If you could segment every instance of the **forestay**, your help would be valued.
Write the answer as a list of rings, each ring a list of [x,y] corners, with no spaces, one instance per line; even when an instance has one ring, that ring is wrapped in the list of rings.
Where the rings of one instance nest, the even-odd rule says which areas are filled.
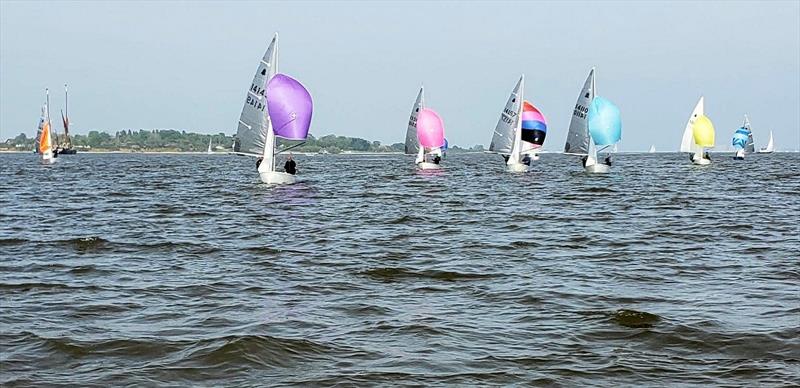
[[[517,122],[520,118],[520,108],[523,102],[520,97],[521,91],[524,87],[524,75],[521,76],[509,97],[494,131],[489,150],[495,152],[503,154],[511,154],[515,138],[515,131],[517,126]]]
[[[571,120],[567,137],[564,149],[564,153],[581,154],[588,154],[589,139],[588,126],[588,113],[590,104],[594,97],[596,92],[595,87],[595,69],[592,68],[586,80],[576,103]]]
[[[418,95],[412,108],[408,124],[405,140],[405,154],[417,154],[419,150],[419,143],[417,137],[417,119],[419,111],[424,108],[424,88],[421,87],[419,91]]]
[[[277,44],[278,36],[276,33],[260,62],[252,82],[246,94],[246,98],[238,124],[237,133],[238,144],[234,151],[244,153],[252,154],[261,156],[263,152],[267,134],[266,123],[267,119],[265,90],[268,82],[277,72]]]

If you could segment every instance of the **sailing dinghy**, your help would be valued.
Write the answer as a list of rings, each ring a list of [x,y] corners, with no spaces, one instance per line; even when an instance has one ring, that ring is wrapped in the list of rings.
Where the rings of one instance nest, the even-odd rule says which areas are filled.
[[[212,140],[210,137],[207,150],[207,154],[213,154],[212,147]]]
[[[651,153],[655,153],[656,151],[655,146],[653,145],[651,145],[649,151],[647,152]]]
[[[425,108],[424,99],[424,88],[421,87],[411,111],[406,133],[405,146],[405,153],[408,154],[416,155],[415,163],[421,170],[436,169],[441,168],[440,163],[446,145],[443,122],[440,116],[433,109]]]
[[[538,151],[542,146],[546,136],[547,129],[546,120],[540,110],[529,102],[524,100],[524,75],[522,75],[512,91],[496,125],[490,145],[489,150],[502,155],[506,162],[506,169],[511,172],[527,172],[531,162],[539,159]]]
[[[736,151],[735,160],[743,160],[746,153],[753,153],[755,150],[752,132],[747,115],[745,115],[743,125],[735,131],[732,140],[732,144]]]
[[[276,33],[260,62],[252,82],[247,92],[246,98],[239,121],[236,137],[238,141],[234,150],[238,154],[260,157],[257,167],[261,181],[268,184],[290,184],[296,182],[295,174],[277,171],[275,166],[276,146],[276,138],[301,141],[306,140],[310,126],[313,106],[310,94],[300,82],[286,75],[277,73],[278,34]]]
[[[41,132],[38,144],[38,153],[41,155],[43,163],[50,164],[54,163],[58,153],[54,153],[54,145],[51,130],[51,125],[49,107],[49,90],[46,88],[46,100],[45,105],[42,110],[42,118],[40,119],[41,125]]]
[[[608,100],[597,95],[595,77],[595,68],[592,68],[586,80],[575,105],[564,150],[565,154],[582,155],[585,171],[589,173],[610,173],[611,155],[607,156],[604,162],[598,161],[598,153],[617,144],[621,139],[621,118],[619,109]]]
[[[682,152],[690,153],[690,159],[694,165],[707,165],[711,163],[710,157],[705,150],[706,147],[714,147],[715,133],[713,125],[709,118],[704,113],[704,97],[701,96],[687,122],[683,135],[680,150]]]
[[[769,139],[767,145],[767,146],[761,148],[758,152],[759,153],[773,153],[774,151],[774,146],[773,133],[774,132],[770,131]]]

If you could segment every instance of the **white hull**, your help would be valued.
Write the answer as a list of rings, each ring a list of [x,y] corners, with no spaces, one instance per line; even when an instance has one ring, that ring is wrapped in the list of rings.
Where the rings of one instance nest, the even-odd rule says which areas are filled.
[[[757,153],[762,154],[770,154],[774,152],[775,151],[760,150],[758,151],[757,152]]]
[[[596,164],[585,166],[585,171],[588,173],[609,173],[610,171],[610,166],[605,164],[599,163]]]
[[[513,163],[511,164],[507,164],[506,167],[507,171],[512,172],[528,172],[528,166],[524,164],[518,163]]]
[[[703,158],[698,158],[700,159],[693,159],[692,162],[693,164],[698,165],[707,165],[711,164],[711,160]]]
[[[268,184],[292,184],[296,182],[296,178],[295,175],[290,174],[282,172],[270,171],[272,172],[261,172],[259,173],[261,181]]]
[[[743,150],[740,150],[736,152],[734,159],[739,160],[744,160],[745,156],[745,154]]]
[[[441,165],[439,164],[427,162],[421,162],[417,164],[418,168],[424,170],[432,170],[441,169]]]

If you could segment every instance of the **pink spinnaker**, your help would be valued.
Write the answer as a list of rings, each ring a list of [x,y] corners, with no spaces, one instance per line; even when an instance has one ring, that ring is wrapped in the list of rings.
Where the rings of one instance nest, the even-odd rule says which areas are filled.
[[[428,108],[420,110],[417,117],[417,136],[421,146],[428,148],[434,148],[441,147],[444,142],[444,126],[441,117],[434,111]]]

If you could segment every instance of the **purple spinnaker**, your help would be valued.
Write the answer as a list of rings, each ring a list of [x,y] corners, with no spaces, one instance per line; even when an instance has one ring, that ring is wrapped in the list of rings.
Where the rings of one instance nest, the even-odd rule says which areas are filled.
[[[311,122],[313,106],[310,94],[300,82],[284,74],[276,74],[268,83],[266,91],[267,107],[275,136],[290,140],[306,140]]]

